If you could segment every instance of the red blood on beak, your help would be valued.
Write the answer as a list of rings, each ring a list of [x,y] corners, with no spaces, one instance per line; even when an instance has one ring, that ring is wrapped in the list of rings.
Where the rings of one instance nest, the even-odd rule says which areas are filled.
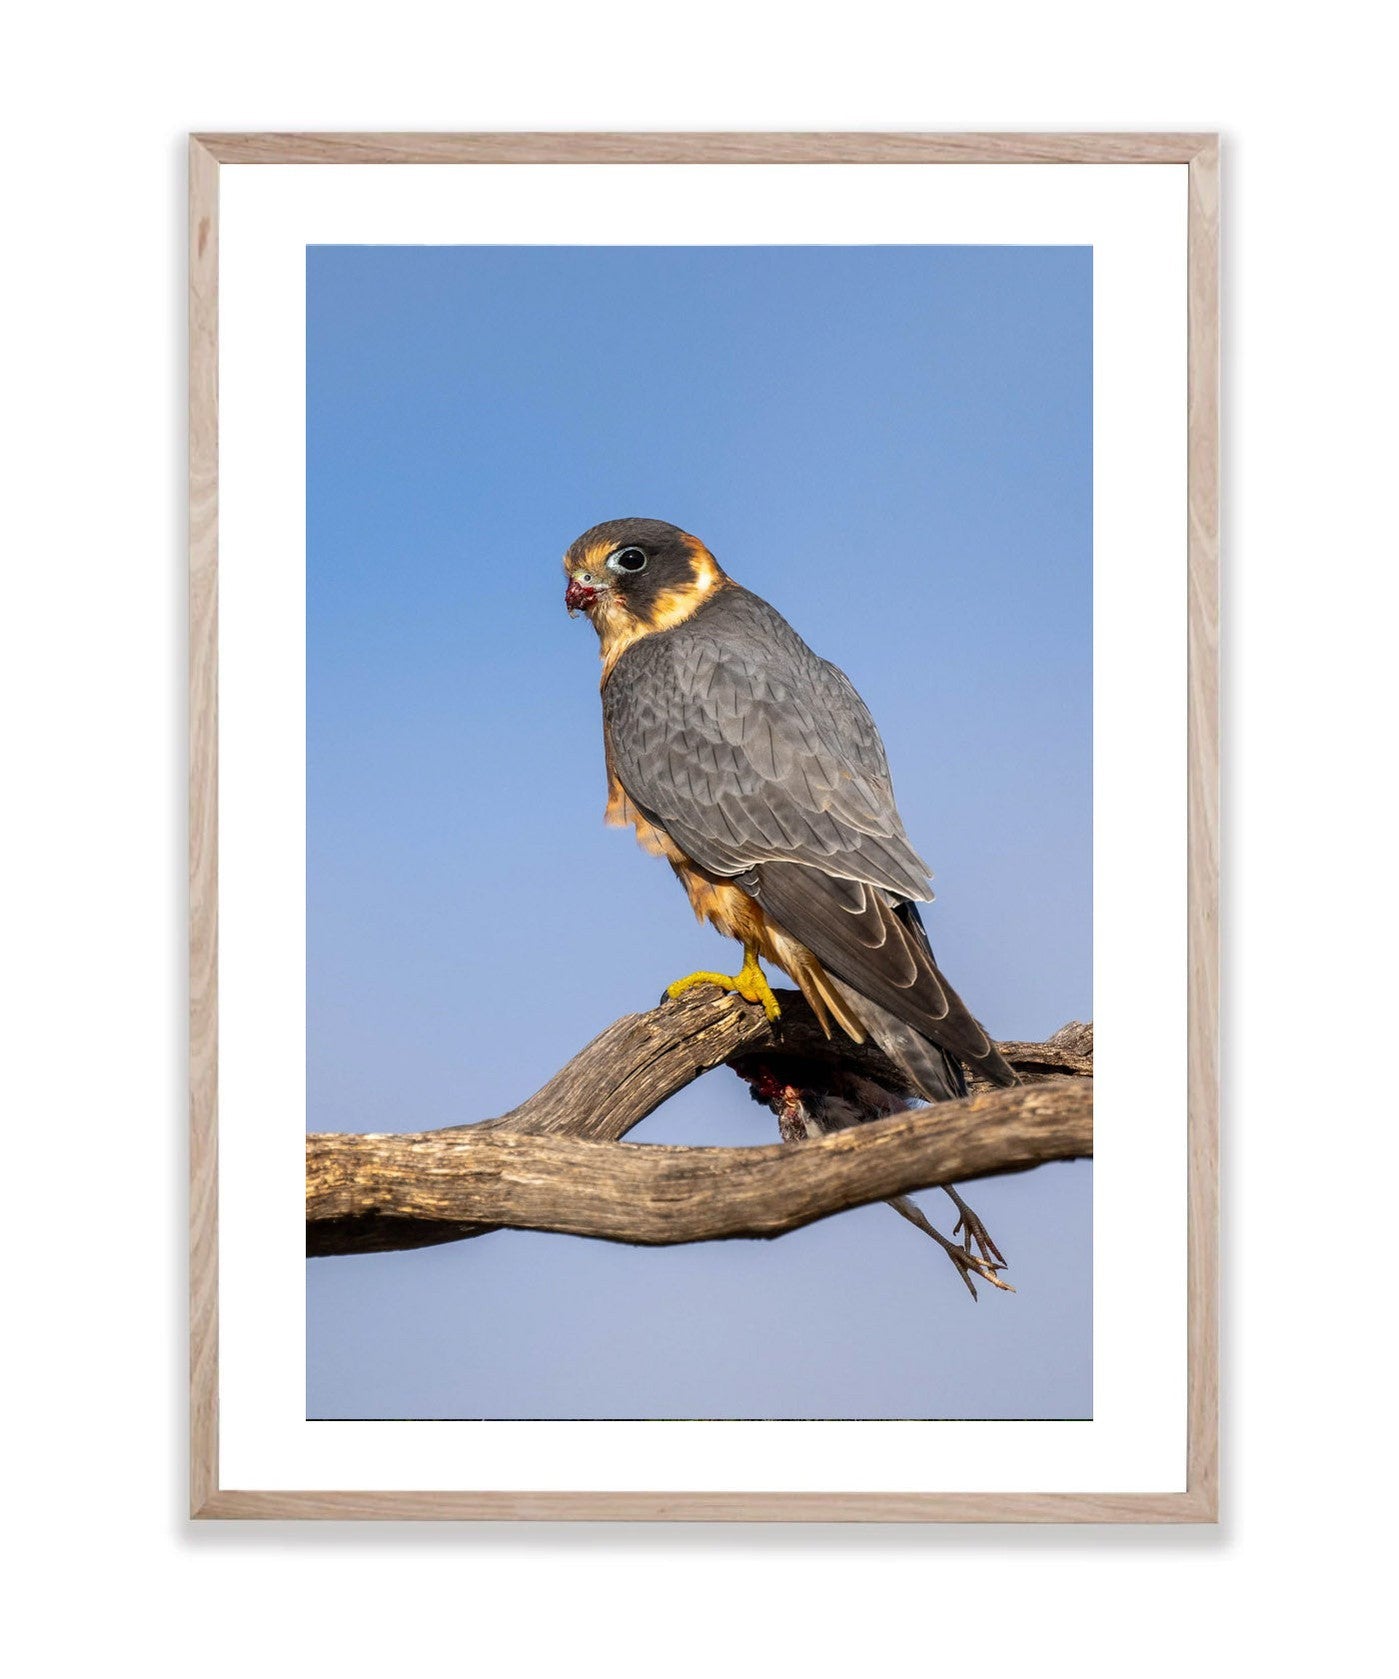
[[[581,610],[585,610],[594,603],[597,593],[596,589],[571,579],[566,587],[565,602],[567,610],[571,613]]]

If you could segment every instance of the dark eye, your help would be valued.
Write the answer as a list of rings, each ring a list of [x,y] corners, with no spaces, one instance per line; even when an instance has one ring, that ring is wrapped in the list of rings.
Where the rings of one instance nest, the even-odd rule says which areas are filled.
[[[637,573],[644,569],[647,564],[647,555],[637,547],[627,547],[617,551],[609,557],[608,565],[615,570],[631,573]]]

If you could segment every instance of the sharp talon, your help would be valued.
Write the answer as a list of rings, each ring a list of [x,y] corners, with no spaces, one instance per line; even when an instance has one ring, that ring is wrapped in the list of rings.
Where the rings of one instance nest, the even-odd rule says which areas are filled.
[[[971,1255],[963,1255],[963,1251],[954,1244],[946,1249],[974,1300],[978,1298],[973,1276],[1005,1292],[1016,1292],[1014,1287],[996,1275],[1000,1267]]]
[[[698,971],[674,982],[665,989],[664,998],[673,1000],[695,986],[709,984],[741,996],[745,1001],[761,1004],[769,1021],[774,1022],[780,1017],[780,1007],[758,963],[756,952],[745,949],[745,963],[738,975],[726,975],[708,971]]]
[[[768,1020],[773,1023],[780,1018],[780,1008],[775,997],[763,976],[759,973],[757,983],[737,984],[734,989],[747,1001],[761,1004]],[[745,976],[739,975],[740,982]]]
[[[978,1298],[974,1278],[991,1283],[996,1288],[1006,1292],[1016,1292],[1013,1286],[1001,1280],[997,1273],[1006,1266],[1001,1256],[978,1255],[945,1236],[932,1225],[915,1203],[906,1196],[894,1196],[887,1203],[940,1245],[951,1261],[974,1300]],[[950,1186],[943,1186],[949,1195],[961,1206],[965,1205]],[[974,1221],[977,1216],[968,1209],[968,1216]]]
[[[952,1186],[943,1186],[946,1192],[958,1207],[960,1216],[953,1228],[953,1237],[961,1234],[963,1251],[969,1258],[973,1257],[974,1242],[982,1261],[994,1262],[998,1268],[1005,1268],[1007,1262],[976,1213],[969,1207]]]
[[[737,989],[736,977],[705,971],[698,971],[676,981],[667,987],[663,995],[666,999],[675,1000],[689,990],[700,985],[713,985],[723,990],[732,991]]]
[[[769,1021],[774,1023],[780,1016],[780,1008],[759,964],[756,953],[751,947],[745,947],[745,959],[743,967],[736,979],[735,989],[745,1000],[761,1004]]]

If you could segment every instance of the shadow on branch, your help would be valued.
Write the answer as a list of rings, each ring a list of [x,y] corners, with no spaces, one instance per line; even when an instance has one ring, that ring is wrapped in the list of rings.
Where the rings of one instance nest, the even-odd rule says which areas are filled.
[[[826,1038],[798,993],[781,991],[782,1018],[770,1025],[759,1006],[705,987],[656,1009],[617,1020],[525,1103],[505,1115],[443,1130],[398,1134],[315,1133],[307,1138],[307,1253],[314,1256],[398,1250],[466,1239],[502,1227],[544,1230],[652,1245],[741,1237],[772,1237],[843,1210],[877,1200],[897,1201],[911,1190],[942,1186],[960,1182],[1092,1154],[1092,1027],[1073,1024],[1044,1043],[1003,1043],[998,1047],[1022,1077],[1019,1088],[973,1088],[963,1100],[914,1109],[903,1076],[875,1047]],[[729,1065],[778,1117],[782,1144],[747,1148],[618,1145],[631,1129],[702,1073]],[[994,1283],[996,1266],[971,1257],[970,1268]]]

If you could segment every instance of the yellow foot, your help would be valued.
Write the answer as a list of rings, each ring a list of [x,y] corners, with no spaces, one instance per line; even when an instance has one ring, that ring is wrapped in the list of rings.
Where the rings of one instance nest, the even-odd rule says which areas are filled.
[[[747,1001],[761,1004],[769,1021],[776,1021],[780,1015],[780,1007],[758,963],[755,953],[745,949],[745,961],[739,975],[728,975],[707,971],[696,971],[667,987],[665,995],[673,1000],[695,986],[709,984],[737,993]]]

